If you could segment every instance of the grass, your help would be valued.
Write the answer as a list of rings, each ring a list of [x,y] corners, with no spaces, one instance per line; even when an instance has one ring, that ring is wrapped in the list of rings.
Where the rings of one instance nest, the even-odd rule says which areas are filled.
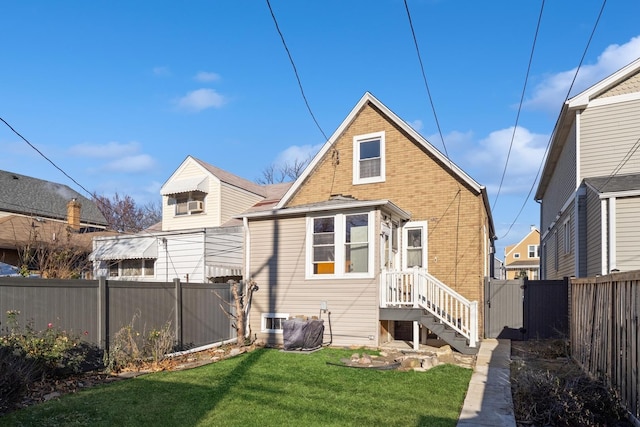
[[[240,356],[187,371],[156,373],[89,389],[0,417],[0,425],[23,426],[233,426],[360,426],[366,425],[403,426],[456,426],[471,374],[471,370],[451,365],[442,365],[425,372],[378,371],[328,365],[352,354],[353,350],[327,349],[311,354],[285,353],[270,349],[260,349]]]

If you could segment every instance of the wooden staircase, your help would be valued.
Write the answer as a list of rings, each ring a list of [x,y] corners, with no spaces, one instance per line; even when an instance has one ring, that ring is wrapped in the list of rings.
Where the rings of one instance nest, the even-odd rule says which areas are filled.
[[[476,354],[478,349],[478,304],[474,301],[470,301],[443,283],[423,269],[416,268],[405,271],[383,271],[381,278],[381,320],[383,310],[394,317],[388,320],[410,320],[419,322],[454,348],[464,354]]]
[[[467,355],[476,355],[479,347],[470,347],[467,338],[461,335],[452,328],[446,324],[441,322],[435,315],[425,311],[423,315],[420,318],[420,323],[427,328],[441,339],[461,353]]]

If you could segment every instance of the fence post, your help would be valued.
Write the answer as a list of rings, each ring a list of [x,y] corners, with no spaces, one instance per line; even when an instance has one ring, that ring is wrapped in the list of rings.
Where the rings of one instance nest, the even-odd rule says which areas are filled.
[[[174,278],[175,300],[175,330],[176,344],[181,350],[183,345],[182,326],[182,289],[181,282],[179,278]]]
[[[97,345],[105,351],[105,354],[109,350],[108,327],[109,318],[108,313],[109,308],[108,303],[108,291],[106,277],[101,275],[98,280],[98,290],[97,294],[98,300],[97,305],[98,309],[97,316]]]
[[[473,301],[470,305],[470,326],[469,347],[474,348],[477,346],[478,336],[478,305],[477,301]]]

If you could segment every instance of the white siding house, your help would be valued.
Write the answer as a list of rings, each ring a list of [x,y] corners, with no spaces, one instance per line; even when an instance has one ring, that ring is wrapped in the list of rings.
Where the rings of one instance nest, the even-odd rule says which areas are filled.
[[[193,157],[188,156],[161,188],[162,202],[162,230],[146,230],[138,234],[94,239],[94,250],[90,257],[94,262],[94,272],[96,276],[106,276],[113,280],[170,281],[177,278],[184,282],[206,283],[212,281],[223,281],[231,277],[238,278],[242,277],[243,257],[243,229],[238,220],[234,220],[233,216],[244,212],[270,195],[274,188],[287,188],[280,186],[262,186],[239,177]]]

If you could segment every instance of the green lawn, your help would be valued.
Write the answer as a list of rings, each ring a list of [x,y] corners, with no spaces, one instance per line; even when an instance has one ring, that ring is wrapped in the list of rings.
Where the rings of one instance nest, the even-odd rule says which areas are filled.
[[[451,365],[442,365],[425,372],[376,371],[328,365],[352,354],[353,350],[327,349],[310,354],[286,353],[270,349],[261,349],[230,359],[187,371],[155,373],[90,389],[49,402],[21,410],[0,418],[0,425],[23,426],[331,426],[455,426],[471,376],[471,370]]]

